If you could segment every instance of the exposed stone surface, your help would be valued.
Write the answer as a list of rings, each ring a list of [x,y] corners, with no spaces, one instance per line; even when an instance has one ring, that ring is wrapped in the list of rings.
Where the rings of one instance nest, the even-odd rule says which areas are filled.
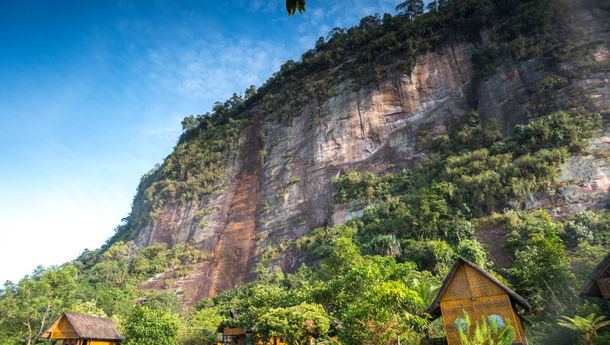
[[[313,101],[288,125],[264,119],[273,118],[272,114],[258,114],[242,139],[240,157],[230,157],[227,167],[229,177],[222,192],[200,201],[180,206],[168,203],[161,218],[153,224],[138,229],[135,239],[140,247],[158,243],[199,242],[205,252],[213,253],[212,259],[198,265],[191,275],[176,283],[173,289],[195,291],[185,295],[185,303],[191,304],[199,298],[212,295],[253,278],[253,269],[261,249],[285,239],[296,239],[320,224],[339,224],[362,211],[362,205],[332,205],[332,180],[342,173],[355,169],[379,172],[411,166],[427,154],[417,147],[417,129],[424,124],[434,133],[443,133],[451,122],[465,114],[468,108],[465,97],[472,75],[471,56],[477,49],[472,43],[454,42],[437,51],[418,56],[416,64],[410,75],[394,74],[378,85],[370,85],[354,92],[349,79],[334,87],[339,94],[321,105],[323,119],[312,126],[312,121],[319,111]],[[506,134],[510,134],[516,124],[525,122],[537,115],[531,109],[563,107],[569,100],[563,94],[588,94],[592,110],[605,110],[610,106],[609,73],[595,73],[582,80],[576,80],[564,89],[543,94],[531,91],[533,86],[548,75],[537,58],[519,62],[506,58],[496,73],[485,80],[478,95],[481,116],[500,119]],[[610,151],[610,135],[607,131],[594,139],[591,155],[571,158],[564,166],[562,178],[567,184],[554,195],[532,196],[524,201],[526,207],[545,208],[558,215],[586,208],[596,208],[608,201],[610,182],[610,164],[597,156]],[[302,261],[296,252],[283,254],[278,263],[285,269],[293,271]],[[498,231],[480,235],[480,240],[491,247],[504,242]],[[160,288],[171,273],[149,281],[143,287]],[[594,55],[595,60],[609,60],[608,48],[603,44]],[[607,37],[608,30],[594,29],[589,37]],[[502,253],[494,253],[501,265],[508,265]],[[258,153],[261,149],[268,153],[263,163],[259,158]],[[263,141],[259,133],[262,128],[266,134]],[[195,216],[205,209],[202,217]],[[594,21],[590,15],[585,20]]]
[[[537,208],[545,209],[552,217],[560,219],[583,210],[599,210],[605,208],[610,202],[610,163],[607,158],[610,151],[610,127],[605,125],[605,131],[591,140],[591,153],[584,156],[572,156],[563,164],[561,178],[565,185],[552,194],[546,193],[531,198],[526,204],[526,209]]]

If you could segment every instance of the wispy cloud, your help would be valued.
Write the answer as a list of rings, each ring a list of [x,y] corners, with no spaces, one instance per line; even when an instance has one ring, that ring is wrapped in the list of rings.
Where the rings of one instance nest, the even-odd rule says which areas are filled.
[[[175,115],[167,118],[166,123],[154,122],[156,123],[148,124],[144,125],[141,131],[141,135],[153,137],[168,140],[175,140],[180,134],[181,129],[179,124],[185,115]]]
[[[6,52],[0,62],[4,72],[10,89],[0,93],[0,117],[4,115],[4,150],[0,160],[0,191],[0,281],[7,278],[17,279],[38,264],[61,263],[74,257],[85,247],[97,247],[112,234],[112,230],[127,213],[139,176],[169,153],[180,132],[180,120],[187,115],[209,111],[214,101],[227,99],[234,92],[242,92],[251,84],[260,86],[288,59],[296,59],[332,28],[357,25],[363,15],[393,11],[394,1],[376,0],[307,0],[307,12],[289,18],[284,7],[285,0],[239,0],[235,2],[185,1],[158,0],[146,2],[121,1],[115,2],[77,2],[80,8],[67,16],[63,8],[50,8],[43,21],[32,21],[30,7],[23,5],[15,20],[6,23],[21,39],[3,41]],[[31,50],[20,45],[30,42]]]
[[[277,45],[270,41],[255,41],[244,39],[233,41],[224,37],[213,40],[203,40],[173,50],[153,50],[148,54],[149,64],[149,77],[171,91],[190,98],[201,98],[215,100],[222,100],[228,97],[234,92],[242,92],[250,85],[260,85],[277,70],[290,54],[285,48]]]
[[[254,0],[249,2],[250,9],[253,11],[259,11],[265,13],[269,13],[277,11],[278,8],[284,8],[285,4],[285,0]]]
[[[396,1],[388,0],[379,0],[375,1],[357,0],[346,2],[344,1],[332,0],[326,2],[324,9],[315,7],[315,3],[311,5],[303,17],[304,21],[300,24],[298,29],[303,35],[299,40],[300,47],[309,49],[313,47],[318,37],[326,37],[329,31],[334,27],[347,28],[357,25],[362,17],[369,15],[388,13],[395,13]]]
[[[393,12],[396,1],[382,0],[375,2],[360,0],[348,2],[333,0],[330,6],[326,5],[324,10],[313,3],[309,5],[307,12],[298,17],[300,24],[296,23],[299,35],[294,46],[288,46],[269,40],[254,40],[250,37],[232,38],[218,35],[176,47],[151,49],[148,53],[147,67],[148,75],[153,81],[159,83],[172,92],[193,99],[205,99],[211,102],[227,99],[234,92],[242,92],[250,85],[261,85],[278,70],[283,62],[290,58],[298,58],[304,51],[313,47],[318,37],[325,36],[332,28],[329,23],[337,27],[349,27],[357,24],[362,16],[376,13]],[[254,11],[269,12],[283,6],[283,1],[256,1],[250,2],[250,9]]]

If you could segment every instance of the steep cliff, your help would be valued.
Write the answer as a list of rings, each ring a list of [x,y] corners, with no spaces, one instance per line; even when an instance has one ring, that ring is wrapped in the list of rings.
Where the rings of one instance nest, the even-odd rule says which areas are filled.
[[[357,53],[347,51],[328,68],[318,69],[304,76],[294,72],[288,66],[277,74],[275,80],[244,101],[238,100],[201,119],[200,124],[184,133],[175,150],[162,165],[143,178],[130,220],[120,228],[115,239],[132,240],[139,246],[195,242],[210,257],[195,268],[189,276],[180,279],[170,288],[189,291],[184,303],[190,303],[251,280],[264,250],[301,237],[316,227],[341,224],[360,213],[365,203],[333,203],[333,180],[350,171],[368,171],[380,174],[411,167],[432,153],[421,139],[448,133],[450,126],[475,107],[483,120],[498,119],[504,136],[512,134],[515,126],[557,110],[603,112],[609,110],[610,100],[608,60],[610,37],[606,15],[594,10],[578,9],[560,20],[566,30],[560,28],[510,40],[511,46],[497,53],[497,46],[506,43],[502,17],[482,27],[474,39],[463,33],[452,35],[433,49],[397,53],[388,61],[362,64]],[[604,208],[609,199],[609,173],[610,132],[606,121],[603,130],[597,133],[585,154],[574,155],[564,163],[561,174],[562,184],[559,188],[542,191],[511,200],[506,206],[521,209],[543,208],[559,219],[580,210]],[[291,249],[272,261],[290,271],[308,258]],[[493,247],[502,243],[501,237],[490,229],[477,234],[480,241]],[[173,272],[169,272],[145,283],[143,287],[160,289]],[[409,59],[415,58],[406,70],[399,62]],[[362,72],[362,66],[373,66],[375,71]],[[491,255],[502,261],[502,252]]]

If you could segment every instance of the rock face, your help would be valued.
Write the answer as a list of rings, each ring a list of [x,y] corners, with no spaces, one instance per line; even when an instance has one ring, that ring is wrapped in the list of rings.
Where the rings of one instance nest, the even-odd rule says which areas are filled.
[[[265,163],[263,184],[264,198],[273,208],[261,215],[261,231],[268,233],[267,241],[276,241],[282,239],[293,239],[318,224],[327,224],[332,214],[332,181],[342,172],[357,169],[384,171],[391,165],[405,168],[425,154],[416,148],[417,135],[416,130],[424,123],[434,124],[433,131],[444,132],[447,122],[465,114],[464,94],[471,72],[470,55],[474,48],[468,44],[447,47],[442,52],[420,55],[412,75],[397,75],[374,88],[366,88],[356,92],[352,91],[348,81],[338,85],[339,94],[323,105],[324,117],[321,124],[308,131],[307,126],[315,109],[308,109],[288,127],[272,122],[266,123],[267,139],[264,146],[269,155]],[[279,144],[273,146],[276,137],[281,138]]]
[[[312,120],[318,112],[317,104],[310,103],[287,125],[264,119],[273,118],[254,109],[255,118],[241,139],[241,154],[237,157],[230,157],[227,163],[228,179],[224,191],[199,202],[182,205],[168,203],[161,218],[152,224],[137,229],[134,238],[138,245],[145,246],[159,243],[196,242],[213,257],[174,288],[193,290],[185,302],[189,304],[252,279],[261,249],[284,240],[294,240],[319,225],[340,224],[359,210],[355,207],[332,205],[333,179],[345,171],[356,170],[382,172],[411,166],[428,153],[417,147],[418,129],[422,128],[434,134],[445,132],[451,123],[466,113],[469,108],[465,98],[473,73],[470,57],[478,48],[469,42],[453,42],[437,51],[418,56],[415,67],[409,75],[395,73],[379,84],[353,90],[349,78],[334,87],[338,94],[321,105],[323,119],[312,126]],[[558,107],[571,100],[559,95],[581,93],[592,95],[588,107],[598,111],[608,109],[610,98],[608,90],[608,73],[595,73],[553,93],[531,92],[532,88],[547,76],[539,57],[524,61],[515,61],[506,56],[497,73],[484,80],[478,95],[479,111],[483,117],[500,119],[508,135],[516,124],[525,122],[535,116],[530,110],[542,104],[548,108]],[[600,205],[608,200],[610,165],[596,156],[610,151],[610,134],[605,132],[595,139],[592,154],[585,157],[572,157],[565,165],[562,177],[567,185],[555,195],[525,201],[525,207],[543,207],[558,215]],[[278,262],[285,269],[294,270],[301,259],[291,254]],[[594,55],[598,61],[608,60],[608,47],[602,44]],[[591,24],[596,29],[588,34],[591,38],[608,36],[608,31]],[[207,210],[200,219],[194,215],[202,210]],[[258,155],[261,150],[267,153],[264,160]],[[558,196],[563,200],[559,207],[556,203]],[[585,19],[597,23],[589,14]]]

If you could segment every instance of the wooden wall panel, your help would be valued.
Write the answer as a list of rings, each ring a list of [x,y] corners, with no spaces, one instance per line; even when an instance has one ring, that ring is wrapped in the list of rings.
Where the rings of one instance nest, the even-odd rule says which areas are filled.
[[[454,275],[440,301],[447,301],[467,299],[471,297],[470,289],[468,287],[468,281],[467,283],[464,267],[464,265],[460,265],[456,270]]]
[[[460,345],[459,333],[455,325],[455,319],[464,317],[462,311],[466,309],[471,321],[471,329],[475,329],[477,321],[480,325],[483,316],[486,323],[489,316],[493,314],[497,314],[506,322],[510,322],[511,325],[516,328],[517,336],[515,342],[520,342],[525,343],[523,330],[520,326],[520,321],[514,312],[508,294],[499,296],[492,296],[476,298],[474,301],[469,299],[443,302],[441,302],[441,309],[447,340],[449,345]]]
[[[51,339],[78,339],[78,335],[68,320],[63,316],[57,325],[57,326],[53,331]]]
[[[476,270],[469,266],[462,265],[464,267],[467,278],[468,283],[472,296],[476,298],[478,297],[503,295],[507,293],[493,282],[493,281],[486,277]]]

